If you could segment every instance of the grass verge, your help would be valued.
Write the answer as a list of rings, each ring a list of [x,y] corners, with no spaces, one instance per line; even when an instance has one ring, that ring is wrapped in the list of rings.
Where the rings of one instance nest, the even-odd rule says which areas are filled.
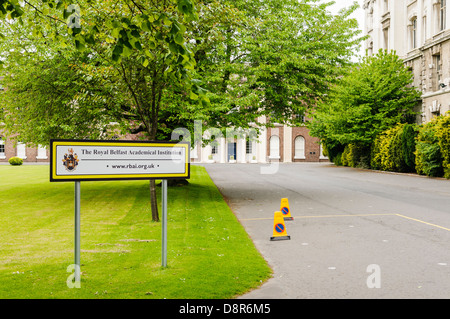
[[[81,288],[68,288],[66,281],[72,273],[66,270],[74,261],[74,183],[49,183],[49,166],[1,166],[0,172],[0,298],[38,299],[59,298],[70,299],[107,298],[124,299],[128,298],[177,299],[229,299],[256,287],[271,276],[271,270],[256,249],[245,231],[225,202],[203,167],[192,165],[190,185],[182,187],[168,187],[168,268],[161,268],[161,223],[151,222],[148,181],[81,182]]]

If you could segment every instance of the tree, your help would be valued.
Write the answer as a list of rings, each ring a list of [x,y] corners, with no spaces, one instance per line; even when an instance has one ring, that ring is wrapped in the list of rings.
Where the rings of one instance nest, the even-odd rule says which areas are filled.
[[[106,103],[92,112],[101,117],[106,112],[105,119],[110,119],[112,115],[122,114],[119,123],[122,131],[127,130],[134,133],[143,132],[150,141],[156,139],[161,102],[167,95],[177,92],[203,103],[209,102],[198,82],[190,76],[195,66],[194,54],[185,40],[187,23],[197,18],[193,3],[189,0],[173,0],[141,1],[127,0],[94,2],[89,0],[83,1],[50,0],[40,3],[25,1],[22,8],[16,0],[2,0],[1,7],[3,22],[2,31],[19,33],[22,38],[32,37],[32,41],[28,41],[29,47],[25,48],[13,38],[4,35],[4,40],[26,54],[29,59],[22,66],[28,63],[44,60],[46,65],[52,64],[61,66],[61,57],[72,50],[64,50],[71,44],[86,60],[80,64],[76,64],[75,68],[79,75],[93,83],[101,83],[107,89],[95,92],[89,84],[85,85],[84,95],[66,95],[66,101],[58,100],[59,106],[66,106],[65,113],[71,113],[71,120],[77,113],[69,111],[81,110],[80,105],[95,98],[116,98],[113,103]],[[158,216],[155,181],[150,182],[151,203],[153,220],[158,221]],[[74,125],[69,127],[72,136],[92,137],[91,132],[83,131],[81,125]],[[15,61],[7,58],[15,54],[6,53],[6,65],[11,72],[25,60]],[[14,108],[5,111],[5,120],[15,120]],[[7,88],[11,92],[17,92],[15,86]],[[66,58],[66,68],[73,62]],[[95,129],[95,123],[89,123],[88,127]],[[46,42],[49,46],[43,49],[42,42]],[[25,138],[31,135],[21,134]],[[14,127],[11,121],[9,127]]]
[[[361,63],[354,65],[331,90],[329,96],[321,103],[317,107],[314,112],[313,120],[310,126],[312,135],[321,138],[329,150],[338,149],[347,144],[356,144],[369,149],[376,137],[382,132],[393,127],[398,123],[404,123],[413,122],[416,114],[414,108],[420,99],[421,93],[412,86],[412,74],[406,67],[401,59],[394,53],[380,50],[375,56],[366,56]]]
[[[111,90],[96,78],[89,77],[77,69],[90,60],[86,55],[75,52],[67,52],[38,62],[34,59],[23,59],[20,64],[10,66],[2,84],[8,89],[0,95],[0,100],[4,114],[2,118],[7,135],[13,136],[17,134],[17,139],[32,145],[48,145],[51,138],[85,139],[101,139],[110,138],[118,134],[119,126],[110,124],[122,120],[120,115],[109,111],[114,103],[118,103],[119,95]]]
[[[354,51],[361,39],[356,21],[348,16],[358,7],[355,3],[335,16],[327,12],[327,7],[331,4],[321,4],[317,1],[275,0],[268,1],[250,0],[212,0],[199,2],[199,21],[193,21],[192,36],[196,43],[195,56],[197,64],[195,72],[202,79],[211,105],[203,110],[205,125],[219,128],[223,130],[232,126],[243,128],[267,125],[259,120],[264,116],[270,117],[273,122],[292,124],[298,123],[299,117],[293,115],[303,114],[326,94],[330,85],[336,81],[343,66],[348,65]]]
[[[29,142],[44,142],[48,137],[107,138],[116,132],[142,134],[150,140],[167,135],[171,127],[192,119],[194,115],[208,126],[245,128],[259,121],[260,116],[269,116],[274,121],[293,124],[293,114],[300,114],[323,98],[331,84],[335,82],[342,67],[347,64],[359,40],[356,20],[347,18],[357,6],[357,3],[334,17],[326,11],[329,4],[320,4],[318,0],[235,0],[199,0],[195,9],[193,0],[106,0],[98,3],[88,0],[71,1],[67,0],[25,1],[21,7],[16,0],[0,0],[3,4],[1,33],[4,33],[2,54],[8,71],[9,98],[5,118],[9,127]],[[158,220],[154,180],[150,185],[153,220]],[[43,93],[37,100],[41,103],[21,104],[13,97],[17,92],[31,102],[34,96]],[[17,120],[34,120],[36,131],[15,125]],[[51,130],[45,127],[45,121],[34,118],[38,113],[51,123]],[[80,125],[83,118],[89,119],[88,125]],[[116,122],[116,127],[106,126],[107,122]]]
[[[348,65],[361,39],[357,21],[348,17],[359,6],[356,2],[336,15],[332,15],[326,8],[333,3],[322,3],[318,1],[278,0],[261,1],[254,0],[241,2],[242,7],[250,14],[255,23],[254,27],[247,31],[245,42],[240,52],[246,55],[246,62],[242,67],[243,76],[247,79],[246,85],[242,87],[241,96],[257,91],[260,102],[257,114],[272,118],[272,122],[295,124],[302,118],[295,115],[303,115],[320,101],[328,91],[330,86],[335,83],[341,72],[342,67]]]

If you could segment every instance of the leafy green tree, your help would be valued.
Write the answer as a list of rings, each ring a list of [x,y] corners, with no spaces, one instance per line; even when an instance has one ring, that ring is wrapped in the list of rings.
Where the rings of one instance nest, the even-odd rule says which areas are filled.
[[[23,59],[20,64],[9,65],[8,72],[1,83],[7,88],[0,96],[0,102],[4,113],[2,117],[3,129],[11,136],[18,134],[15,138],[30,145],[48,145],[51,138],[83,139],[101,139],[110,138],[119,133],[119,126],[110,124],[121,120],[121,115],[107,110],[116,108],[114,103],[118,103],[119,98],[117,92],[112,91],[96,78],[89,77],[78,69],[85,63],[91,61],[85,54],[79,55],[78,52],[67,52],[63,55],[59,53],[52,58],[39,61],[32,59]]]
[[[142,134],[149,139],[167,136],[173,126],[184,124],[196,117],[208,125],[224,129],[231,126],[244,128],[258,121],[261,116],[269,116],[273,121],[296,124],[294,114],[303,114],[307,108],[323,98],[340,73],[341,68],[346,65],[359,41],[356,21],[348,18],[356,4],[334,17],[326,11],[329,4],[320,4],[318,0],[235,0],[199,0],[194,8],[194,0],[106,0],[101,2],[64,0],[26,1],[21,7],[16,0],[1,0],[3,5],[1,32],[4,36],[0,44],[5,66],[12,76],[8,77],[9,98],[5,117],[12,131],[14,122],[30,120],[35,122],[35,131],[15,125],[14,130],[29,142],[39,143],[50,137],[107,138],[116,132]],[[153,220],[158,220],[154,182],[150,182]],[[12,97],[17,93],[27,99],[21,104]],[[28,104],[38,92],[45,93],[32,104]],[[116,123],[113,129],[106,129],[108,121]],[[13,81],[19,78],[23,80],[22,84]],[[50,127],[45,128],[45,121],[50,122]]]
[[[135,133],[143,132],[148,139],[155,140],[158,129],[158,121],[162,107],[161,102],[174,92],[187,95],[201,103],[208,103],[203,90],[191,75],[195,65],[194,53],[186,41],[186,24],[198,18],[193,3],[189,0],[169,0],[143,1],[127,0],[94,2],[89,0],[71,1],[62,0],[34,1],[26,1],[21,7],[16,0],[2,1],[2,29],[5,58],[4,64],[12,75],[15,68],[46,60],[45,65],[53,64],[61,66],[62,59],[66,59],[66,68],[72,62],[64,55],[73,50],[64,50],[68,47],[74,48],[87,59],[75,66],[78,77],[85,79],[84,94],[64,94],[66,101],[57,100],[58,108],[53,108],[52,119],[59,118],[70,113],[69,123],[77,124],[60,128],[64,131],[69,130],[74,137],[97,135],[96,125],[118,114],[123,114],[118,123],[121,127],[121,131],[130,130]],[[96,98],[101,105],[102,99],[114,99],[111,103],[95,108],[96,104],[91,107],[89,115],[98,116],[94,122],[80,123],[81,119],[88,120],[92,118],[83,116],[89,108],[87,102]],[[159,220],[157,208],[155,181],[150,181],[150,190],[153,221]],[[4,111],[6,120],[25,119],[24,112],[18,116],[14,115],[17,105],[13,104],[9,109]],[[27,93],[27,89],[13,86],[8,88],[11,92]],[[10,58],[18,53],[26,52],[26,57],[15,60]],[[65,80],[74,80],[75,75],[66,74]],[[31,117],[38,112],[28,110],[27,116]],[[32,38],[24,44],[16,40]],[[38,139],[26,134],[22,134],[23,138]],[[92,128],[92,132],[85,131],[86,126]],[[105,90],[96,91],[102,84]],[[74,93],[74,87],[70,87],[70,93]],[[42,109],[48,102],[37,107]],[[33,93],[38,90],[35,84]],[[18,38],[9,35],[18,34]],[[8,127],[13,128],[13,122]],[[56,86],[61,88],[64,84]]]
[[[356,2],[348,8],[335,15],[330,14],[327,9],[330,3],[321,3],[315,0],[270,0],[266,1],[251,0],[247,1],[236,1],[236,6],[245,12],[252,25],[241,32],[244,38],[236,52],[231,55],[242,57],[242,62],[233,73],[239,74],[246,81],[236,88],[240,97],[254,96],[259,102],[256,108],[252,108],[252,100],[247,104],[241,103],[256,116],[265,116],[270,118],[272,122],[291,124],[297,124],[304,114],[326,95],[331,85],[335,83],[341,72],[342,67],[349,64],[361,39],[357,21],[348,17],[359,6]]]
[[[370,150],[370,147],[377,136],[382,132],[393,127],[398,123],[406,123],[414,121],[416,113],[414,109],[418,102],[421,94],[417,89],[412,86],[412,74],[405,66],[400,58],[394,53],[380,50],[377,55],[364,57],[362,62],[353,66],[331,90],[329,96],[315,108],[312,122],[310,126],[312,135],[320,138],[326,143],[328,148],[339,148],[339,145],[357,144]]]
[[[336,81],[343,66],[348,64],[361,39],[356,21],[347,17],[358,7],[356,3],[336,16],[327,13],[327,4],[321,4],[317,1],[294,1],[274,0],[270,1],[246,0],[206,0],[198,2],[199,18],[188,29],[195,44],[196,73],[203,81],[210,104],[202,109],[201,118],[205,127],[218,127],[225,135],[225,129],[230,127],[243,128],[259,128],[265,125],[261,119],[268,116],[271,120],[267,125],[271,125],[275,122],[295,125],[308,109],[327,92],[330,85]],[[191,101],[183,100],[190,105]]]

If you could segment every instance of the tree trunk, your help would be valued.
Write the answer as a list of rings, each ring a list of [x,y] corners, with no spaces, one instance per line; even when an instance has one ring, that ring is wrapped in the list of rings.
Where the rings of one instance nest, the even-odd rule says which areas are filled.
[[[157,222],[159,222],[159,216],[157,203],[156,188],[156,181],[154,180],[150,180],[150,197],[151,205],[152,221]]]
[[[152,87],[151,98],[152,102],[151,113],[151,122],[150,120],[151,125],[148,130],[149,136],[152,141],[156,140],[156,136],[158,124],[158,117],[161,100],[162,94],[162,85],[158,88],[156,87],[155,83],[157,76],[155,69],[154,76]],[[159,216],[157,202],[158,204],[156,193],[156,180],[150,180],[150,197],[151,203],[152,221],[159,222]]]

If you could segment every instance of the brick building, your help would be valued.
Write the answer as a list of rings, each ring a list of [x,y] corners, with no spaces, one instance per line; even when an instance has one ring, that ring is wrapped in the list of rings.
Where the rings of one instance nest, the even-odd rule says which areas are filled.
[[[215,138],[217,145],[209,145],[201,147],[200,141],[197,146],[196,144],[191,152],[191,158],[192,162],[210,163],[266,163],[274,161],[287,163],[298,162],[315,162],[330,161],[323,154],[319,139],[309,135],[309,130],[305,125],[294,127],[274,123],[274,127],[262,129],[260,135],[255,139],[249,138],[249,133],[243,135],[238,137],[223,137]],[[259,120],[263,123],[266,119],[264,117]],[[203,137],[208,139],[208,132]]]
[[[293,127],[275,124],[275,127],[261,130],[261,134],[255,139],[249,138],[244,132],[243,136],[227,137],[220,137],[216,139],[217,143],[213,147],[212,145],[202,146],[200,142],[196,143],[191,150],[191,162],[210,163],[265,163],[273,161],[286,162],[313,162],[328,161],[327,157],[323,156],[321,146],[318,139],[310,136],[309,131],[305,126]],[[6,136],[5,132],[1,128],[0,122],[0,162],[6,162],[12,157],[17,157],[22,158],[25,163],[34,162],[49,162],[49,151],[44,147],[30,147],[20,142],[15,145],[12,139]],[[123,139],[130,139],[129,135]],[[262,117],[261,121],[267,120]]]
[[[13,141],[7,138],[0,129],[0,162],[6,162],[12,157],[17,157],[22,158],[24,162],[49,162],[49,154],[48,150],[44,147],[39,147],[35,148],[29,147],[22,143],[17,143],[17,145],[14,145]]]

